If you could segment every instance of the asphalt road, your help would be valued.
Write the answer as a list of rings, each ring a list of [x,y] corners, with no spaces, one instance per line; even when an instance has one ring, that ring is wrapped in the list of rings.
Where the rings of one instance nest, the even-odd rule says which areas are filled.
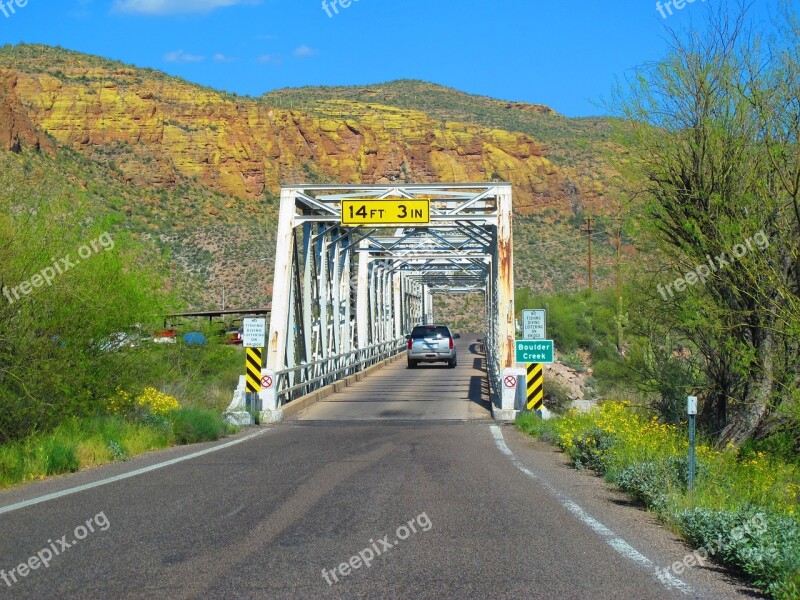
[[[303,420],[351,421],[372,420],[462,420],[491,418],[486,387],[484,359],[477,352],[478,336],[467,335],[455,341],[459,365],[452,370],[444,363],[423,364],[414,369],[408,369],[405,357],[373,374],[346,391],[328,397],[298,417]]]
[[[338,411],[334,420],[302,419],[240,434],[222,443],[167,450],[133,460],[0,493],[0,598],[605,598],[624,599],[753,597],[734,580],[712,567],[696,567],[670,581],[662,571],[690,551],[650,516],[607,487],[599,478],[571,470],[551,447],[530,440],[510,427],[468,414],[471,403],[483,407],[469,395],[472,364],[465,353],[462,368],[412,372],[392,366],[397,373],[378,375],[374,382],[405,376],[404,394],[420,382],[418,394],[394,402],[429,404],[432,372],[436,383],[449,382],[467,409],[467,418],[456,402],[448,419],[421,418],[410,404],[408,419],[393,413],[362,421],[349,421]],[[223,445],[221,449],[133,476],[16,509],[19,503],[179,459]],[[374,388],[380,406],[401,393],[390,386]],[[346,391],[360,398],[346,407],[369,400],[355,387]]]

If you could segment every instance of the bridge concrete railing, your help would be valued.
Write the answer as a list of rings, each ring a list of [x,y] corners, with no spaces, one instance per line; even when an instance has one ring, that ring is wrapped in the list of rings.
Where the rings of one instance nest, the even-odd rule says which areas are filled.
[[[406,339],[400,338],[388,342],[377,344],[320,360],[303,364],[276,372],[276,390],[279,406],[283,406],[295,400],[364,370],[389,358],[396,356],[406,349]]]

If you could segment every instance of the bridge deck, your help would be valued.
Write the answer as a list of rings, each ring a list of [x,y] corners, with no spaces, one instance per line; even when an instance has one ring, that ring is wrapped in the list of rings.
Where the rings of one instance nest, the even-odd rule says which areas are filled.
[[[405,359],[391,364],[344,391],[332,395],[297,416],[301,420],[474,420],[491,418],[483,356],[477,353],[477,335],[468,334],[457,341],[458,365],[455,369],[450,369],[444,364],[422,365],[415,369],[408,369]]]

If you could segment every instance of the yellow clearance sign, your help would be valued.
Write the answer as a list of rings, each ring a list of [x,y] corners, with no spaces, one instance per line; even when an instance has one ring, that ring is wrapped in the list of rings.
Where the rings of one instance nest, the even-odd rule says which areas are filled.
[[[370,199],[349,199],[342,201],[342,212],[341,223],[346,226],[381,225],[430,224],[430,199],[384,199],[380,200]]]

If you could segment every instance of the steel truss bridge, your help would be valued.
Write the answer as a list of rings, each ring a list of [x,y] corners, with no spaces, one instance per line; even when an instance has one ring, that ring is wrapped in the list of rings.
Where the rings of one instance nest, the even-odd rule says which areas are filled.
[[[277,241],[272,308],[266,351],[266,367],[276,378],[274,409],[404,351],[406,338],[415,324],[433,322],[433,295],[439,293],[483,293],[486,302],[484,343],[489,385],[495,405],[500,399],[502,370],[514,364],[514,297],[512,235],[512,188],[510,184],[455,184],[371,185],[299,185],[282,187]],[[428,225],[342,226],[342,201],[350,199],[379,200],[430,199],[430,221]]]

